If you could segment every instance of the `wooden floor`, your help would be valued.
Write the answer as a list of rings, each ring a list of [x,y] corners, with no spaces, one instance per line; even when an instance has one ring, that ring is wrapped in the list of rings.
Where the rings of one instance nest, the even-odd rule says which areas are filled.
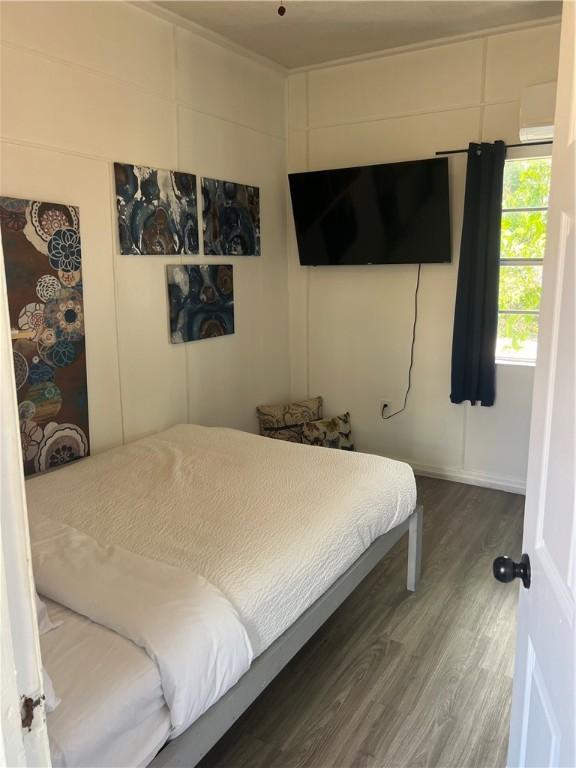
[[[412,768],[417,766],[498,768],[505,765],[513,659],[517,586],[498,584],[491,575],[491,562],[497,554],[520,555],[524,497],[445,481],[418,478],[419,500],[424,506],[423,572],[420,589],[415,595],[405,590],[406,541],[400,542],[302,650],[203,761],[202,768]]]

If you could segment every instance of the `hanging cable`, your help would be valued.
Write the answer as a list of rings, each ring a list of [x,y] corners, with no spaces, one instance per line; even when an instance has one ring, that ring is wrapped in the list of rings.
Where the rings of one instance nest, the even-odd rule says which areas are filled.
[[[410,362],[408,373],[408,381],[402,408],[388,415],[383,415],[387,405],[383,403],[381,414],[383,420],[388,420],[402,412],[406,409],[407,401],[411,386],[412,373],[414,361],[414,354],[416,335],[416,331],[418,315],[418,299],[422,264],[418,265],[416,286],[414,296],[414,316],[411,347]]]

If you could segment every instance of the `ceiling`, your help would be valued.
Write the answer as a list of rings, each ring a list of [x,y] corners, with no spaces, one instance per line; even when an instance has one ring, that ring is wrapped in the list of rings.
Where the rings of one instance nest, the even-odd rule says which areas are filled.
[[[334,0],[284,0],[287,12],[282,18],[276,13],[280,0],[164,0],[155,4],[167,9],[287,68],[305,67],[339,59],[437,39],[471,33],[504,25],[537,20],[559,15],[562,3],[551,0],[484,0]]]

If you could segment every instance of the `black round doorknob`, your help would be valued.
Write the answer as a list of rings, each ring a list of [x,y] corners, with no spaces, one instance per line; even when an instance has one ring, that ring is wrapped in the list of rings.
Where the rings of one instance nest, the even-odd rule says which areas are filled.
[[[499,582],[508,583],[512,581],[516,578],[521,578],[523,585],[527,590],[530,586],[531,580],[530,562],[528,554],[523,554],[519,563],[517,563],[507,556],[501,556],[496,558],[493,562],[493,575]]]

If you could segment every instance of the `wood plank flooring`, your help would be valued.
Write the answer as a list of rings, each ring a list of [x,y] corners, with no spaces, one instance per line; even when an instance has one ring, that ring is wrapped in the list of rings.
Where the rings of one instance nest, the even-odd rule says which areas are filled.
[[[518,586],[498,584],[491,575],[491,561],[499,554],[520,555],[524,498],[513,494],[425,478],[418,478],[419,501],[424,505],[423,573],[418,593],[406,592],[406,536],[386,557],[292,661],[201,763],[202,768],[440,768],[498,768],[505,765],[515,634],[515,616]]]

